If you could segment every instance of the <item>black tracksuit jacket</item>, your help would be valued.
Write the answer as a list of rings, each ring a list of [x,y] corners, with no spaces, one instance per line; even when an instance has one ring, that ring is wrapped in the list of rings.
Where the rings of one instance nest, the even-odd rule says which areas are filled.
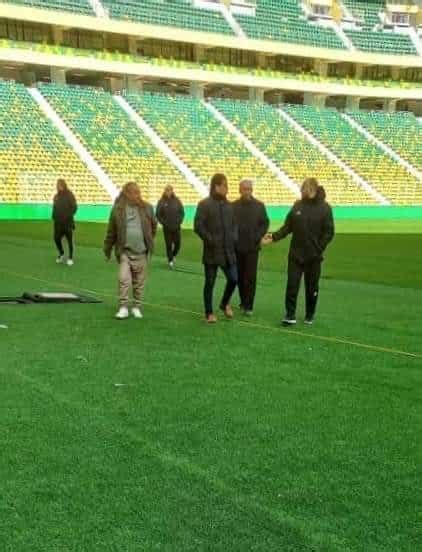
[[[289,258],[300,263],[306,263],[317,260],[323,261],[323,254],[327,246],[334,236],[334,222],[331,206],[323,200],[316,198],[297,201],[289,212],[282,227],[276,232],[272,233],[273,241],[277,241],[282,239],[288,235],[292,234],[289,253]]]
[[[74,229],[74,216],[77,210],[77,203],[73,194],[69,189],[58,193],[54,196],[52,217],[56,225],[57,226],[64,229]]]
[[[163,227],[171,231],[178,230],[182,224],[184,219],[184,208],[182,203],[177,196],[173,195],[171,198],[162,197],[157,204],[156,213],[157,218]]]

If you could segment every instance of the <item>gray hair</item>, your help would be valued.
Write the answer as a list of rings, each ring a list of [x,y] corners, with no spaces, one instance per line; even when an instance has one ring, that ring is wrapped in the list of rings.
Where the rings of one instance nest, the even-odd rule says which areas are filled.
[[[254,185],[254,181],[250,178],[242,178],[239,185],[246,184],[251,186],[252,188]]]

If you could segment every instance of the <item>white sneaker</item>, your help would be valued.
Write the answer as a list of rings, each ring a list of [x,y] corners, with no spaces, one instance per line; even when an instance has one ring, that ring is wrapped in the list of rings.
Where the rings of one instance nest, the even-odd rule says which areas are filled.
[[[141,311],[138,307],[134,307],[133,309],[132,307],[132,314],[134,318],[138,319],[142,319],[143,317],[143,315]]]
[[[56,263],[59,264],[63,263],[64,257],[62,256],[58,256],[56,259]]]
[[[120,320],[127,319],[129,316],[129,312],[127,307],[120,307],[118,312],[116,313],[115,318]]]
[[[169,264],[169,268],[172,269],[174,268],[174,261],[170,261]]]
[[[73,259],[67,259],[67,263],[66,261],[67,266],[73,266],[74,264],[74,263]]]

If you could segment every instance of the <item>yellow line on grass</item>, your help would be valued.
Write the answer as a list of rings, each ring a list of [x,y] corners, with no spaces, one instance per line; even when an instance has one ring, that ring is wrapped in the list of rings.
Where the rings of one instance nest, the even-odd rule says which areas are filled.
[[[378,352],[409,357],[412,358],[422,359],[422,354],[416,353],[354,341],[343,338],[333,337],[309,333],[297,330],[275,327],[250,321],[232,320],[238,325],[260,329],[267,331],[293,335],[331,343],[346,345]],[[67,288],[68,284],[57,282],[36,277],[31,275],[0,269],[0,272],[8,275],[54,285]],[[198,312],[172,305],[165,305],[154,303],[144,302],[144,304],[154,308],[173,311],[200,317],[203,315]],[[92,290],[78,286],[74,286],[80,291],[106,297],[116,298],[116,295],[104,291]]]

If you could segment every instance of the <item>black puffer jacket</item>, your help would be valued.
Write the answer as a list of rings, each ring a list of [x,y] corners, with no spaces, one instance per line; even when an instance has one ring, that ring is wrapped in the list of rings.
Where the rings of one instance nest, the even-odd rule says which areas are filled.
[[[167,228],[172,231],[179,229],[183,222],[184,218],[184,208],[182,203],[177,196],[174,195],[169,198],[163,196],[159,201],[157,205],[156,212],[157,219],[161,223],[163,227]]]
[[[261,240],[268,230],[269,222],[265,207],[263,203],[254,198],[247,200],[241,198],[233,203],[233,208],[236,222],[238,229],[238,239],[236,249],[239,253],[249,253],[259,251]]]
[[[52,218],[57,225],[64,227],[74,227],[74,216],[77,211],[77,203],[75,198],[73,194],[70,190],[64,190],[56,194],[53,201],[53,207]]]
[[[323,200],[318,197],[316,199],[310,200],[300,200],[296,202],[288,214],[284,224],[278,231],[272,234],[273,241],[277,241],[282,239],[292,233],[289,255],[291,258],[300,262],[306,262],[318,259],[322,260],[324,251],[334,236],[334,222],[331,206]]]
[[[232,204],[225,199],[216,196],[214,197],[210,196],[199,203],[197,209],[194,222],[194,231],[203,240],[203,263],[208,264],[219,265],[236,264],[235,246],[237,238],[237,231]]]

